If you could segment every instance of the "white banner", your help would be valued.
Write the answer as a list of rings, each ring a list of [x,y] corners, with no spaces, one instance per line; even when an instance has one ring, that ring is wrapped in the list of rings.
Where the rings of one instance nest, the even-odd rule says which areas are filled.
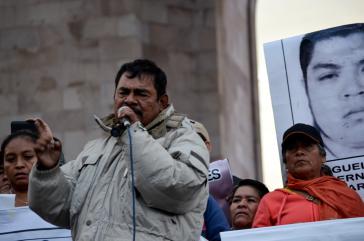
[[[0,241],[18,241],[22,240],[43,241],[49,240],[56,241],[72,241],[70,230],[61,228],[48,223],[42,219],[36,214],[27,207],[20,207],[4,210],[0,210]]]
[[[350,219],[344,219],[324,221],[303,223],[268,227],[222,232],[220,234],[222,241],[293,241],[312,241],[310,240],[319,241],[360,241],[364,240],[364,218],[352,218]]]

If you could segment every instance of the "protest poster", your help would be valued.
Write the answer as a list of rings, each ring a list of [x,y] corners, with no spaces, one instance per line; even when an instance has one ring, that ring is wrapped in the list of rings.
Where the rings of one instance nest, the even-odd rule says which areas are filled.
[[[358,192],[364,200],[364,55],[364,24],[351,24],[337,27],[267,43],[264,46],[264,50],[272,100],[277,139],[280,146],[284,131],[296,123],[303,123],[315,126],[320,132],[325,144],[327,165],[331,168],[333,175],[347,182],[350,187]],[[286,172],[282,163],[282,175]]]
[[[233,189],[233,178],[228,159],[218,160],[214,161],[209,164],[209,173],[208,177],[209,187],[209,192],[217,202],[227,218],[230,222],[230,217],[229,204],[227,198],[231,193]]]

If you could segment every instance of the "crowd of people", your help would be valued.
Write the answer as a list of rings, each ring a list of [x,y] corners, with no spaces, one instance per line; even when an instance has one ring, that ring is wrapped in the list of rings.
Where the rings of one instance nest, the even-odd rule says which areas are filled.
[[[176,112],[168,97],[166,89],[167,79],[163,70],[150,60],[139,59],[122,65],[115,78],[114,104],[113,113],[103,118],[97,118],[97,123],[108,136],[88,142],[76,159],[63,164],[61,140],[54,137],[51,128],[43,119],[35,118],[29,121],[35,125],[35,130],[25,129],[15,130],[3,140],[1,147],[0,193],[15,193],[15,207],[28,206],[46,221],[58,226],[71,229],[73,240],[199,240],[201,235],[209,241],[220,240],[220,232],[226,231],[341,218],[364,217],[364,205],[359,195],[338,178],[332,176],[325,166],[325,145],[316,127],[298,123],[285,132],[282,139],[282,155],[287,171],[286,187],[270,192],[263,183],[252,179],[239,179],[226,199],[229,206],[229,215],[225,215],[220,205],[209,192],[208,183],[211,143],[207,130],[202,124]]]

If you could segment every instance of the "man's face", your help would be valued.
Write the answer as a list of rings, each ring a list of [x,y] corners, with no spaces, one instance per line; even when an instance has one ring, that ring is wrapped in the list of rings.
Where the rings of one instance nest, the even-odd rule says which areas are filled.
[[[149,75],[142,75],[139,79],[138,77],[132,78],[128,78],[125,72],[121,77],[116,89],[114,99],[114,114],[117,115],[117,112],[120,107],[125,105],[131,107],[137,115],[141,123],[145,126],[155,119],[162,110],[167,106],[161,101],[162,97],[158,99],[156,90],[154,86],[153,76]]]
[[[299,136],[295,137],[291,137],[292,139],[286,145],[286,149],[284,154],[286,162],[286,166],[288,173],[292,175],[295,178],[303,180],[309,180],[320,176],[321,172],[321,166],[325,161],[325,157],[320,154],[319,148],[317,143],[313,142],[310,138],[303,136]]]
[[[315,120],[319,127],[329,138],[338,143],[345,146],[356,147],[364,147],[364,137],[363,133],[364,129],[364,33],[356,33],[345,37],[335,37],[317,42],[314,49],[311,61],[307,69],[307,89],[311,110]]]

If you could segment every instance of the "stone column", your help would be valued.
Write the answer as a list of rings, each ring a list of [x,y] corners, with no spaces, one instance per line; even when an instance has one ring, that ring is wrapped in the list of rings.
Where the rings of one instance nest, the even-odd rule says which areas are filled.
[[[261,166],[260,143],[258,97],[256,71],[255,28],[255,0],[216,0],[216,6],[217,18],[218,74],[220,109],[220,132],[221,152],[223,156],[229,159],[232,171],[236,175],[243,178],[256,178],[261,179]]]

